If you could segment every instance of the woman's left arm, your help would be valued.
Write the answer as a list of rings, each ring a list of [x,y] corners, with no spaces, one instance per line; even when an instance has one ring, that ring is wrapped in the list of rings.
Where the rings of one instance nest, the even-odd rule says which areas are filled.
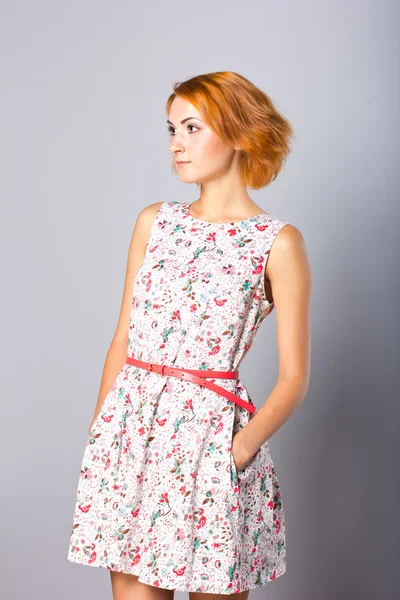
[[[238,469],[243,468],[259,448],[264,443],[289,419],[306,395],[309,383],[311,346],[310,336],[310,308],[312,283],[311,270],[302,233],[294,226],[288,223],[276,236],[272,245],[266,269],[266,274],[271,286],[276,314],[279,370],[277,383],[263,405],[243,428],[234,436],[232,448]]]

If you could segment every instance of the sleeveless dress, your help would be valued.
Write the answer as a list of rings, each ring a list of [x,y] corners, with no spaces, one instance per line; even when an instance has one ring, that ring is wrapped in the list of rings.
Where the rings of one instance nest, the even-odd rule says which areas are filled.
[[[285,519],[279,484],[267,441],[260,447],[243,469],[236,470],[231,445],[233,435],[247,424],[254,414],[218,394],[197,384],[124,364],[105,400],[86,443],[81,469],[68,556],[68,561],[136,575],[140,582],[171,590],[223,594],[233,594],[260,586],[286,573]],[[192,369],[236,370],[249,350],[261,323],[273,310],[264,293],[264,271],[275,236],[288,222],[266,213],[235,223],[210,223],[192,217],[186,204],[175,201],[162,202],[151,230],[144,259],[135,277],[129,329],[128,356],[151,362]],[[253,404],[245,386],[240,379],[208,379]]]

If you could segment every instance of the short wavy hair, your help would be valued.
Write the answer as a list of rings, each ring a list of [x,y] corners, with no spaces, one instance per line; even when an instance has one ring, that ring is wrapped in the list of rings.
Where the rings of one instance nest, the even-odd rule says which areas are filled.
[[[295,136],[291,124],[278,110],[269,96],[244,77],[234,72],[223,71],[199,75],[173,85],[174,92],[168,98],[166,108],[167,114],[176,95],[190,102],[202,115],[207,124],[223,139],[233,147],[240,148],[240,162],[241,178],[245,185],[256,190],[265,187],[275,180],[284,165],[291,150],[291,139]],[[172,168],[176,172],[174,160]]]

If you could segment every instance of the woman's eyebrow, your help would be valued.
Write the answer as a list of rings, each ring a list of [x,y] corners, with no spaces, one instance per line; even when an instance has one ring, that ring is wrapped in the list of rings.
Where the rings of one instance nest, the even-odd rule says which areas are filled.
[[[187,121],[191,119],[195,119],[200,121],[200,119],[195,117],[188,117],[184,119],[181,122],[181,124],[183,124]],[[174,126],[172,122],[168,119],[167,118],[167,123],[172,125]]]

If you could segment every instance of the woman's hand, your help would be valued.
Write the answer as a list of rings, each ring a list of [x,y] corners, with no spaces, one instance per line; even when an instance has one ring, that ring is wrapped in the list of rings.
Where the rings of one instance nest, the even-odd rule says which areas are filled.
[[[251,458],[246,451],[245,447],[241,444],[241,440],[240,431],[233,436],[232,443],[232,453],[237,472],[244,469]]]

